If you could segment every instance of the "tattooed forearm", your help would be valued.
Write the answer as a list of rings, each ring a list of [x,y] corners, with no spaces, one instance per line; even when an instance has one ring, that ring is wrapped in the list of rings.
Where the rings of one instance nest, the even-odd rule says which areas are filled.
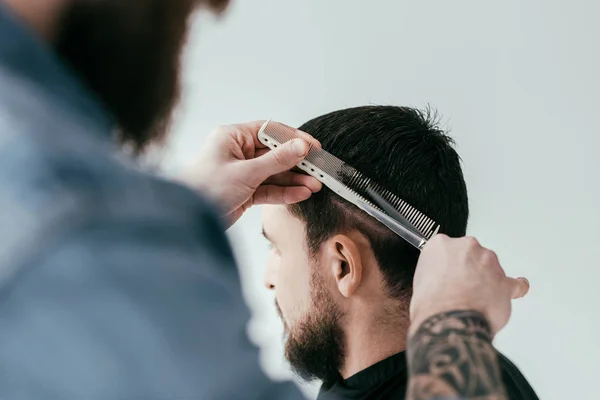
[[[452,311],[436,315],[424,322],[409,340],[407,351],[410,378],[407,399],[412,400],[451,400],[466,399],[489,400],[507,400],[502,380],[496,352],[491,342],[491,332],[488,324],[483,315],[475,311]]]

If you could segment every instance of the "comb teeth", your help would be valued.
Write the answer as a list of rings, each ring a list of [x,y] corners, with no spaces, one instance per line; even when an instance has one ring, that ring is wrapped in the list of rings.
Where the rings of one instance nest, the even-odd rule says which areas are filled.
[[[363,193],[366,193],[368,188],[378,193],[383,198],[409,222],[428,240],[437,232],[438,227],[437,223],[388,190],[384,188],[379,184],[374,182],[368,178],[364,177],[360,172],[357,171],[346,184],[348,187],[370,205],[384,212]]]
[[[428,240],[440,229],[437,223],[388,190],[363,175],[358,171],[341,160],[324,150],[311,146],[305,160],[343,184],[351,192],[372,207],[384,212],[365,194],[368,188],[372,189],[388,202],[416,228],[420,234]],[[265,135],[282,144],[299,137],[295,129],[276,122],[270,122],[262,129]],[[272,145],[277,148],[277,143]]]
[[[341,160],[329,153],[320,149],[311,146],[305,159],[324,172],[337,179],[341,179],[340,171],[348,171],[348,166]],[[279,143],[283,144],[299,137],[296,130],[280,123],[270,121],[263,131],[266,135],[271,137]],[[355,171],[352,168],[352,173]]]

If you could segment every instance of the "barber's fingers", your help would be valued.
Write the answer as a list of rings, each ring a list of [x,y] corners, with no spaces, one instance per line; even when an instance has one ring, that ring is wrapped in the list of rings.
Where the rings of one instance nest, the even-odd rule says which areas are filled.
[[[306,141],[312,146],[314,146],[318,148],[322,148],[322,145],[319,141],[309,134],[300,130],[296,129],[295,133]]]
[[[258,185],[267,179],[272,176],[289,170],[302,161],[307,154],[310,148],[309,143],[302,139],[294,139],[274,149],[259,157],[247,161],[245,166],[249,175],[250,184]]]
[[[509,294],[511,295],[511,299],[518,299],[524,297],[529,292],[530,286],[529,281],[525,278],[513,278],[505,277],[505,285]]]
[[[258,148],[260,149],[255,149],[254,159],[255,158],[260,157],[266,154],[272,150],[269,148]],[[302,171],[296,164],[291,170],[291,171],[307,175],[304,171]]]
[[[266,121],[262,120],[239,124],[233,126],[240,132],[246,135],[250,135],[256,149],[261,149],[267,147],[259,140],[258,135],[260,130]],[[284,124],[278,123],[285,126],[294,131],[295,135],[303,139],[313,146],[321,148],[321,143],[316,139],[309,134],[300,130],[290,127]]]
[[[260,204],[281,205],[294,204],[308,199],[312,194],[312,190],[304,186],[287,186],[267,185],[269,184],[259,186],[253,196],[253,204],[256,205]]]
[[[321,143],[308,134],[301,131],[295,131],[297,132],[299,137],[303,139],[312,147],[321,148]],[[256,158],[264,155],[271,151],[273,151],[268,147],[261,145],[264,147],[256,147],[254,153],[254,158]]]
[[[265,147],[258,138],[258,133],[266,121],[264,120],[257,120],[248,122],[236,124],[224,127],[221,129],[227,130],[231,132],[235,138],[245,142],[250,140],[253,144],[255,148],[261,148]]]
[[[262,156],[270,152],[272,150],[269,148],[257,148],[259,149],[255,149],[254,158],[257,158]],[[298,172],[299,172],[303,171],[296,166],[291,170]]]
[[[298,173],[290,171],[286,171],[279,174],[274,175],[268,178],[264,183],[269,184],[280,186],[304,186],[310,189],[314,194],[322,189],[322,183],[315,178],[306,174]]]
[[[271,148],[266,147],[268,148],[259,148],[255,149],[254,159],[265,155],[272,150],[269,149]]]

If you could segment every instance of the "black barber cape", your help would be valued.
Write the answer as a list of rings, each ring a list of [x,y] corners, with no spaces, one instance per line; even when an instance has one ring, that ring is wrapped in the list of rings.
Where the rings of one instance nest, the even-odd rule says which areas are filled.
[[[404,400],[407,388],[407,366],[405,353],[401,352],[381,361],[361,371],[347,379],[335,382],[326,382],[322,385],[317,400]],[[500,353],[499,358],[502,374],[502,378],[507,390],[509,400],[539,400],[533,389],[515,365]]]

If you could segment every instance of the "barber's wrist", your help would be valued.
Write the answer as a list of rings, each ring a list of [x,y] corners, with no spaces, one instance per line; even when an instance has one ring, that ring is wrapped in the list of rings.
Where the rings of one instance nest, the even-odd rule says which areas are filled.
[[[189,188],[213,204],[216,210],[223,221],[224,225],[228,228],[232,225],[229,214],[233,211],[226,197],[225,199],[226,189],[222,184],[218,185],[212,182],[201,173],[196,173],[191,169],[187,169],[175,177],[174,178],[175,181]]]
[[[434,314],[425,319],[420,321],[411,322],[411,328],[409,332],[409,347],[411,341],[418,340],[423,333],[433,334],[443,336],[454,330],[466,332],[489,342],[493,341],[493,334],[489,323],[484,314],[479,311],[470,309],[458,310],[455,309]]]
[[[421,325],[425,322],[436,316],[454,312],[465,311],[476,312],[483,316],[483,318],[487,320],[487,316],[483,307],[470,301],[459,300],[455,301],[429,299],[431,300],[421,304],[411,304],[409,334],[409,336],[418,330]]]

